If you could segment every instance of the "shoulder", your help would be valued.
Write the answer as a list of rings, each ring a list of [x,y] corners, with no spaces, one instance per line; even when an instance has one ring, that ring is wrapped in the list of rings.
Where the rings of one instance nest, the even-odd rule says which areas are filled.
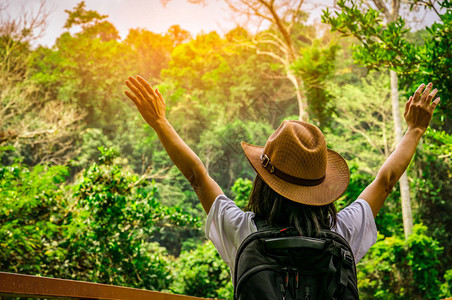
[[[245,212],[237,206],[235,202],[226,196],[222,194],[217,197],[214,202],[209,213],[207,218],[206,227],[212,223],[216,221],[217,225],[229,227],[233,227],[235,229],[239,229],[244,226],[249,228],[253,226],[255,227],[253,219],[255,214],[251,212]]]
[[[368,203],[368,202],[362,199],[358,199],[351,204],[340,211],[337,215],[337,222],[336,226],[337,230],[343,232],[345,238],[348,234],[352,234],[356,231],[363,227],[368,226],[376,229],[375,223],[371,208]]]
[[[370,219],[374,220],[372,213],[371,208],[368,202],[363,199],[358,199],[352,203],[348,206],[339,211],[337,215],[339,221],[340,220],[346,220],[350,219],[357,220],[357,219],[371,217]]]
[[[207,238],[212,241],[224,261],[232,268],[236,251],[244,239],[250,234],[258,230],[257,229],[254,220],[254,213],[250,212],[245,212],[238,207],[235,202],[224,195],[219,195],[215,200],[210,210],[207,218],[205,230]]]
[[[376,241],[377,237],[377,229],[371,208],[367,202],[363,199],[359,199],[340,211],[337,215],[337,225],[331,229],[344,237],[350,245],[354,253],[356,263],[359,261]]]

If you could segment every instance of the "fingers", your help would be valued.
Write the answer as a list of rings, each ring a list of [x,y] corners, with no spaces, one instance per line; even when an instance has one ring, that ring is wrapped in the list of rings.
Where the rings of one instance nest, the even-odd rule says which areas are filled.
[[[135,88],[139,90],[142,96],[147,97],[149,95],[153,95],[149,93],[148,92],[146,89],[138,80],[131,76],[129,76],[129,80],[133,85]],[[137,96],[139,96],[138,94]]]
[[[128,91],[125,91],[126,96],[133,101],[135,105],[138,105],[138,100],[133,94]]]
[[[431,104],[432,100],[436,95],[438,91],[436,88],[426,97],[426,104],[429,105]]]
[[[165,103],[165,102],[162,95],[161,94],[158,89],[155,89],[155,92],[158,97],[162,102],[164,105]]]
[[[409,107],[412,102],[413,98],[413,96],[410,96],[408,100],[405,105],[405,111],[407,111]]]
[[[137,78],[137,79],[145,89],[150,95],[157,96],[149,83],[142,77],[138,75]]]
[[[430,106],[431,111],[434,111],[436,107],[440,101],[440,98],[439,97],[435,99]]]
[[[143,77],[139,76],[135,78],[130,75],[128,79],[125,83],[130,89],[133,93],[128,92],[130,91],[125,91],[125,93],[136,105],[140,103],[140,100],[148,99],[153,98],[152,101],[156,100],[155,98],[159,99],[164,106],[165,102],[160,92],[156,89],[154,90],[151,86]]]
[[[406,116],[407,112],[408,114],[409,106],[412,104],[413,96],[410,96],[409,100],[407,101],[405,105],[405,109],[404,116]]]
[[[432,83],[429,83],[426,87],[425,84],[421,84],[418,88],[414,94],[408,101],[405,108],[407,109],[410,102],[411,101],[412,103],[419,102],[428,106],[432,106],[433,104],[432,100],[436,95],[438,91],[436,88],[432,91],[431,92],[432,87]],[[435,98],[435,101],[437,101],[435,106],[438,104],[439,100]],[[425,89],[422,93],[422,90],[425,88]]]
[[[145,99],[144,98],[144,97],[140,91],[140,90],[136,88],[134,84],[133,84],[128,80],[125,82],[127,86],[137,97]],[[129,78],[130,80],[130,77]]]
[[[432,83],[429,83],[422,94],[421,98],[420,99],[420,100],[422,103],[427,101],[428,96],[432,88]]]
[[[426,84],[422,83],[415,92],[413,96],[413,102],[417,102],[418,101],[422,91],[424,89],[425,85]]]

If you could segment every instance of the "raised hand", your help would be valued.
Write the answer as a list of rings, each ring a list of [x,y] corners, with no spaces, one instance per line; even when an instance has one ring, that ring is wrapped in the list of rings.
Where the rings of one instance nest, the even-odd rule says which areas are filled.
[[[125,91],[125,94],[134,102],[143,118],[152,128],[156,129],[156,126],[161,122],[166,120],[165,114],[166,106],[163,98],[158,89],[154,90],[151,86],[145,79],[140,76],[134,77],[130,76],[126,82],[127,87],[133,92]]]
[[[410,97],[405,106],[405,111],[404,116],[408,126],[408,128],[415,129],[421,129],[424,133],[427,128],[431,120],[434,111],[440,100],[439,96],[433,102],[432,100],[435,96],[437,92],[437,88],[432,91],[432,85],[430,82],[425,88],[425,84],[421,84],[414,94],[414,95]]]
[[[426,86],[422,83],[411,98],[406,102],[404,118],[405,117],[408,127],[407,131],[394,151],[385,162],[380,169],[374,181],[360,194],[359,198],[366,200],[369,204],[375,217],[392,189],[402,175],[406,170],[415,152],[420,139],[429,125],[435,108],[439,102],[440,98],[433,99],[438,91],[435,88],[432,92],[432,84],[430,83]]]
[[[186,145],[165,117],[166,106],[163,97],[157,89],[154,90],[148,82],[140,76],[135,77],[129,77],[126,83],[127,87],[133,92],[125,91],[125,94],[134,102],[145,121],[155,130],[163,146],[171,159],[193,187],[198,196],[205,211],[208,213],[213,203],[217,196],[223,193],[217,183],[209,176],[207,171],[199,157]]]

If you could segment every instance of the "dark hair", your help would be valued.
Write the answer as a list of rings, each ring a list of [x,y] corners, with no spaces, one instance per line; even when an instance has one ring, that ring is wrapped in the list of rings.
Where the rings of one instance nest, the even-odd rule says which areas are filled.
[[[287,226],[296,228],[301,235],[309,236],[314,235],[321,229],[330,229],[336,224],[337,218],[336,219],[337,211],[334,203],[322,206],[314,206],[302,204],[288,199],[275,192],[257,175],[253,185],[253,188],[250,194],[249,202],[245,210],[254,212],[256,217],[261,219],[274,226],[281,227]]]

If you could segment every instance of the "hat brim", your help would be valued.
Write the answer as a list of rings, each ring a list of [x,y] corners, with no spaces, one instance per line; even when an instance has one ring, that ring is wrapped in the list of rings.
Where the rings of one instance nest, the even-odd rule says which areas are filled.
[[[264,147],[241,142],[242,148],[247,158],[255,170],[265,183],[276,192],[286,198],[296,202],[308,205],[321,206],[329,204],[335,201],[341,197],[347,188],[350,178],[350,173],[347,164],[342,156],[333,150],[327,149],[327,165],[325,179],[321,184],[314,186],[303,186],[287,182],[273,174],[263,167],[260,160]]]

